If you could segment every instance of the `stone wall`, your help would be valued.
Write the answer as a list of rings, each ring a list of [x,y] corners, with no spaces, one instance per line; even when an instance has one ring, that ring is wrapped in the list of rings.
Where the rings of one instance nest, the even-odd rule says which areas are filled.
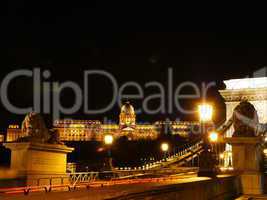
[[[234,199],[240,195],[241,193],[239,177],[237,176],[223,176],[225,177],[220,177],[216,179],[209,179],[198,181],[189,182],[185,183],[175,184],[159,187],[156,189],[139,193],[125,195],[120,197],[113,198],[111,199],[122,200],[134,199],[165,200],[187,199],[202,200],[225,200],[229,199],[230,200]]]

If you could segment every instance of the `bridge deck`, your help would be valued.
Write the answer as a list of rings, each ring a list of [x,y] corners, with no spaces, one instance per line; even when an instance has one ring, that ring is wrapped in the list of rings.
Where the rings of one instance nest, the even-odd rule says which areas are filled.
[[[121,196],[135,193],[139,193],[156,189],[163,186],[167,186],[173,184],[186,183],[196,181],[206,180],[208,178],[190,177],[186,176],[176,180],[157,183],[148,183],[124,185],[117,185],[106,187],[92,188],[88,190],[82,189],[77,191],[71,192],[62,191],[64,192],[39,193],[33,193],[26,196],[21,194],[15,195],[1,195],[0,193],[0,200],[37,200],[43,199],[50,200],[56,200],[60,199],[69,200],[100,200],[109,198],[113,198]]]
[[[159,195],[159,196],[174,192],[188,190],[192,195],[192,186],[196,187],[195,183],[203,186],[202,182],[211,181],[211,179],[206,177],[200,177],[184,175],[179,177],[176,179],[159,182],[143,183],[133,184],[117,185],[104,187],[90,188],[89,190],[83,189],[78,190],[70,192],[62,191],[63,192],[37,193],[33,193],[26,196],[21,194],[13,195],[0,195],[0,200],[38,200],[42,199],[49,200],[56,200],[60,199],[69,200],[88,200],[117,199],[133,199],[136,197],[143,199],[148,196],[153,195]]]

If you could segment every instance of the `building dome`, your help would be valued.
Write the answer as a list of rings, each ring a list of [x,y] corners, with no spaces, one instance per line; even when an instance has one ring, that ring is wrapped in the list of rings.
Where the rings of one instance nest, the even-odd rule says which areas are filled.
[[[129,115],[135,115],[134,107],[131,105],[129,101],[128,101],[123,105],[122,105],[121,109],[121,113],[123,113]]]
[[[135,126],[136,115],[135,114],[134,107],[129,103],[131,102],[127,102],[121,107],[120,118],[120,126],[123,127]]]

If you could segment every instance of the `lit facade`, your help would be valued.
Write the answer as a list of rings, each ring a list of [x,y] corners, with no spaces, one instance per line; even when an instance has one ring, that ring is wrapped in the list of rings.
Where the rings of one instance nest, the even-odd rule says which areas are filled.
[[[3,143],[4,141],[4,135],[2,134],[0,134],[0,143]]]
[[[101,127],[101,122],[96,120],[56,120],[54,123],[54,128],[58,131],[59,135],[61,141],[85,141],[96,140],[100,140],[103,139],[98,137],[100,137]]]
[[[147,140],[154,140],[158,138],[162,130],[162,126],[168,123],[170,127],[172,134],[178,134],[184,137],[188,136],[188,133],[192,131],[198,124],[197,122],[156,122],[152,124],[136,124],[136,115],[133,106],[127,101],[121,108],[121,112],[119,116],[119,124],[105,124],[100,121],[96,120],[55,120],[53,126],[58,132],[61,141],[103,141],[106,134],[112,135],[114,139],[125,136],[130,140],[138,140],[142,139]],[[23,135],[18,125],[9,125],[7,132],[7,142],[17,141],[16,140],[21,137],[25,137],[27,135]]]
[[[246,100],[254,106],[257,111],[260,123],[267,123],[267,114],[266,116],[267,110],[267,77],[263,77],[259,78],[255,78],[233,79],[224,81],[225,85],[226,85],[226,89],[219,91],[222,97],[224,98],[226,106],[226,119],[227,121],[233,116],[233,112],[236,107],[241,101]],[[227,144],[225,153],[224,158],[224,165],[227,167],[232,164],[232,149],[231,145]],[[232,137],[234,129],[232,125],[226,133],[224,137]]]
[[[21,130],[19,125],[9,125],[8,130],[7,128],[6,142],[10,142],[15,141],[20,138],[23,137],[28,136],[24,134],[23,134]]]

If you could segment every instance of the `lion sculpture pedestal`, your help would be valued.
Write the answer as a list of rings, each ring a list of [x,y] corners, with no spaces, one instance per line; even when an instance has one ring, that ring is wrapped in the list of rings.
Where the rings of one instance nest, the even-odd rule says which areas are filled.
[[[239,174],[241,183],[242,189],[243,194],[263,194],[264,184],[264,176],[262,171],[262,167],[261,165],[263,160],[262,153],[262,146],[261,148],[262,138],[260,137],[233,137],[228,139],[227,137],[226,142],[232,145],[233,166],[236,173]]]
[[[19,186],[53,185],[63,184],[68,182],[68,178],[66,172],[67,153],[71,152],[75,149],[65,146],[59,139],[58,133],[55,130],[47,128],[45,123],[41,115],[37,113],[32,112],[27,115],[26,116],[22,124],[22,131],[26,136],[18,139],[15,143],[5,143],[4,146],[11,150],[11,169],[17,172],[18,176],[17,179],[20,180]]]
[[[239,174],[242,188],[244,194],[263,194],[264,182],[263,165],[263,151],[262,146],[263,142],[262,137],[257,132],[257,125],[259,124],[257,111],[252,104],[246,101],[242,101],[234,110],[233,116],[233,120],[234,132],[232,138],[225,138],[225,142],[229,143],[232,147],[233,169]]]
[[[73,152],[73,149],[61,144],[51,144],[33,143],[27,142],[29,143],[5,143],[4,146],[11,150],[11,169],[17,172],[18,176],[17,178],[23,182],[19,184],[21,185],[27,186],[46,185],[53,185],[64,184],[68,183],[68,177],[66,171],[67,153]]]

